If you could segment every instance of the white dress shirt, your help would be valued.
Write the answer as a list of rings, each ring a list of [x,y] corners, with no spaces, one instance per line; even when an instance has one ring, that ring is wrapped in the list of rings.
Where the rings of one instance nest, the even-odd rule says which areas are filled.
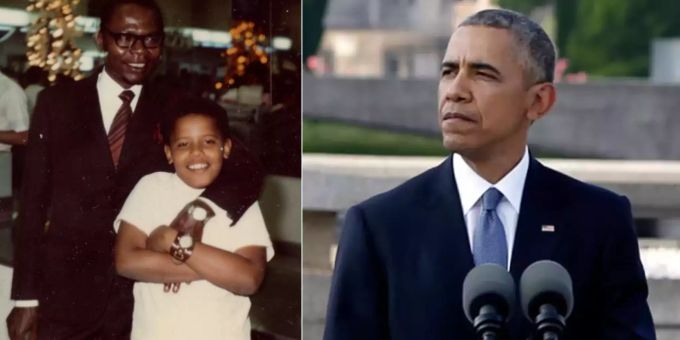
[[[123,103],[119,96],[125,89],[109,76],[105,68],[98,76],[96,87],[100,105],[100,109],[105,130],[107,135],[117,112],[120,107]],[[140,95],[142,90],[142,85],[135,85],[128,89],[132,91],[135,95],[130,105],[134,113]],[[15,307],[34,307],[39,305],[39,300],[15,300]]]
[[[109,76],[106,69],[99,74],[96,85],[105,131],[108,133],[116,114],[123,102],[119,97],[119,96],[125,89]],[[142,85],[135,85],[129,88],[135,95],[130,104],[133,112],[135,109],[142,90]]]
[[[452,159],[455,180],[460,198],[462,211],[465,219],[470,246],[472,251],[474,233],[478,225],[481,212],[481,197],[489,188],[494,187],[502,193],[503,197],[497,206],[496,211],[504,227],[508,252],[508,267],[510,266],[517,223],[520,210],[523,191],[529,164],[528,148],[525,147],[524,155],[518,164],[500,180],[494,184],[488,182],[474,171],[459,154],[454,154]]]

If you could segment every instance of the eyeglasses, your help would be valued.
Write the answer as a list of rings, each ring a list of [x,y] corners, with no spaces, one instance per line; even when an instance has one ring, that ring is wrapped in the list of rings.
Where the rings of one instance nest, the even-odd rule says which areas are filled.
[[[153,48],[158,48],[162,45],[164,38],[164,33],[156,33],[145,35],[139,35],[128,33],[114,32],[104,28],[104,31],[113,37],[113,39],[116,45],[121,48],[131,48],[138,40],[142,42],[143,46],[148,49]]]

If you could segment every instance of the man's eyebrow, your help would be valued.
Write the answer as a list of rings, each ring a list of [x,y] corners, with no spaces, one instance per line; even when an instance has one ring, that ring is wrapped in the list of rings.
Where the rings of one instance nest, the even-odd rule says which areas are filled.
[[[470,61],[469,66],[477,71],[489,71],[499,76],[501,75],[501,73],[497,68],[490,64],[482,62],[471,62]]]
[[[502,74],[497,68],[490,64],[482,62],[467,62],[467,67],[471,68],[477,71],[489,71],[499,76]],[[456,68],[460,68],[460,63],[456,61],[449,61],[441,63],[441,69]]]
[[[443,62],[441,65],[441,69],[450,68],[457,68],[459,67],[459,63],[457,62]]]

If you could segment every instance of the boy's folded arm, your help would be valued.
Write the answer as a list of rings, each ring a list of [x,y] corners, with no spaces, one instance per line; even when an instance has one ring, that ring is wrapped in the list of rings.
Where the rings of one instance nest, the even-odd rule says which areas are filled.
[[[164,283],[187,282],[203,279],[195,270],[184,264],[176,265],[169,254],[157,252],[146,249],[147,236],[143,232],[133,225],[125,221],[121,221],[121,223],[116,240],[115,248],[115,263],[118,274],[138,281]]]
[[[193,253],[185,263],[205,279],[212,283],[237,295],[253,295],[259,288],[265,275],[266,265],[266,248],[263,246],[247,246],[240,248],[234,252],[231,252],[198,242],[194,245]]]

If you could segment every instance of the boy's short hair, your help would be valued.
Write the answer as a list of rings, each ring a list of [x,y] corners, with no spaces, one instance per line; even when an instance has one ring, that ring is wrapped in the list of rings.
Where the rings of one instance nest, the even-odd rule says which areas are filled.
[[[211,118],[220,132],[223,140],[230,139],[229,124],[227,113],[221,106],[210,100],[192,96],[181,96],[167,105],[164,114],[164,118],[161,127],[161,133],[165,144],[169,146],[172,133],[174,132],[176,122],[182,117],[193,114],[205,116]]]

